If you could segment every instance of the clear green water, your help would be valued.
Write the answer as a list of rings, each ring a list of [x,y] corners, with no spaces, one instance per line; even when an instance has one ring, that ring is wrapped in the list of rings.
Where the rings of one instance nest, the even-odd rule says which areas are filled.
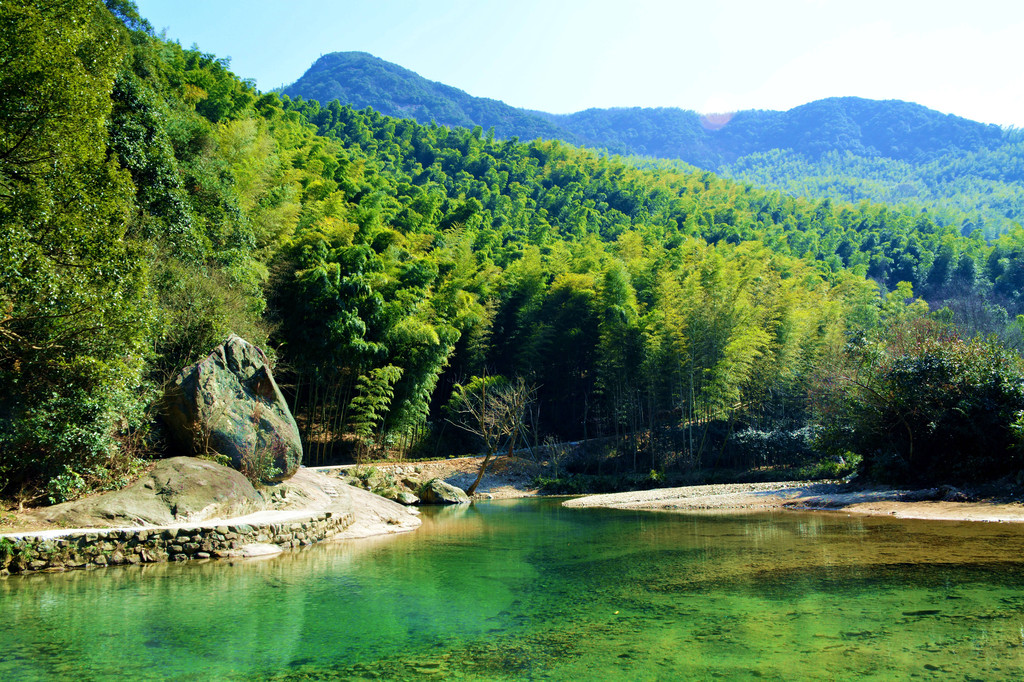
[[[551,499],[484,503],[425,514],[425,526],[411,535],[322,545],[265,560],[122,568],[0,579],[0,680],[107,679],[639,679],[1024,679],[1024,528],[1009,525],[931,523],[812,514],[716,516],[564,509]]]

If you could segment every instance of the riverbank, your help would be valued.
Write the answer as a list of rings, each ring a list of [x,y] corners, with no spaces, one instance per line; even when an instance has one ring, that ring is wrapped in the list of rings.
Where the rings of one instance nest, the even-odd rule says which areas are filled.
[[[785,510],[826,511],[910,519],[1024,523],[1024,504],[1004,494],[995,494],[990,491],[963,491],[946,486],[922,489],[897,489],[891,488],[857,489],[839,482],[785,481],[699,485],[588,495],[567,500],[563,505],[571,508],[598,507],[660,511],[729,512]],[[535,478],[546,473],[545,467],[526,458],[500,457],[494,460],[478,489],[474,499],[502,499],[537,496],[541,494]],[[482,457],[464,457],[453,459],[411,463],[376,463],[369,465],[399,475],[413,472],[425,478],[437,477],[465,489],[474,480]],[[351,472],[357,465],[334,467],[339,475]]]
[[[483,457],[464,457],[417,463],[382,463],[303,468],[285,482],[243,494],[237,482],[218,482],[209,470],[221,468],[197,459],[185,463],[185,469],[193,469],[192,478],[147,481],[145,476],[134,486],[136,493],[126,495],[129,489],[93,495],[73,503],[7,513],[0,516],[0,542],[12,545],[0,553],[0,574],[30,570],[52,570],[195,559],[235,558],[273,554],[288,548],[325,541],[363,538],[413,531],[421,524],[416,507],[406,507],[345,482],[360,466],[377,468],[400,478],[409,475],[425,481],[438,478],[465,490],[476,479]],[[534,481],[544,468],[526,459],[501,457],[493,461],[473,498],[477,500],[516,498],[539,494]],[[189,489],[205,489],[199,501],[191,500],[186,512],[180,496]],[[180,523],[153,522],[169,514]],[[217,493],[209,488],[219,486],[224,490]]]
[[[378,462],[362,465],[344,465],[302,468],[282,485],[272,486],[265,491],[265,508],[244,515],[247,521],[271,521],[275,513],[284,511],[314,514],[328,510],[343,490],[352,500],[354,522],[337,538],[342,539],[395,533],[413,529],[419,525],[415,508],[404,507],[345,483],[344,479],[360,468],[376,468],[396,476],[413,475],[423,480],[438,478],[463,490],[469,487],[477,476],[483,457],[472,456],[420,462]],[[112,515],[110,510],[102,506],[88,514],[78,513],[72,518],[54,513],[55,507],[45,507],[0,513],[0,537],[44,532],[54,534],[84,529],[115,529],[129,527],[169,528],[190,525],[216,526],[235,520],[238,515],[194,519],[195,523],[166,524],[118,523],[117,519],[125,514]],[[536,477],[544,471],[543,466],[522,458],[497,457],[490,465],[474,496],[478,500],[517,498],[538,495]],[[103,493],[86,499],[100,499]]]
[[[562,505],[574,508],[596,507],[658,511],[731,512],[783,510],[828,511],[911,519],[1024,523],[1024,503],[1003,498],[981,499],[947,486],[943,487],[913,490],[897,489],[873,489],[853,490],[842,483],[791,481],[771,483],[746,483],[693,486],[593,495],[568,500]]]
[[[7,514],[0,518],[0,542],[27,541],[36,544],[52,541],[79,546],[94,540],[103,548],[104,538],[119,538],[123,547],[140,545],[137,555],[143,562],[167,554],[166,559],[253,555],[279,551],[288,546],[334,539],[364,538],[413,530],[421,524],[416,511],[344,483],[360,465],[302,469],[289,481],[261,492],[265,499],[260,508],[244,514],[209,514],[200,518],[186,518],[180,523],[125,523],[123,519],[105,518],[102,504],[92,515],[70,517],[53,513],[57,506]],[[595,507],[659,511],[728,512],[786,510],[827,511],[912,519],[1024,523],[1024,504],[1017,500],[944,487],[919,490],[855,489],[837,482],[791,481],[700,485],[590,495],[566,500],[564,506],[572,508]],[[499,457],[493,462],[473,498],[479,500],[539,496],[537,477],[546,473],[543,465],[524,458]],[[409,475],[424,480],[438,478],[464,489],[476,478],[482,460],[479,456],[421,462],[376,463],[369,465],[399,478]],[[191,537],[190,542],[167,542],[165,547],[141,547],[136,536],[173,538],[175,531]],[[254,528],[253,537],[230,537],[216,530],[230,526]],[[113,552],[104,550],[108,563],[134,563],[131,554]],[[274,542],[285,525],[297,534]],[[306,528],[291,529],[293,524],[314,523],[315,533]],[[86,563],[104,565],[104,560],[97,556]],[[216,545],[224,535],[225,546]],[[75,560],[63,564],[74,568]]]
[[[0,575],[41,570],[60,570],[169,561],[263,556],[318,542],[357,538],[411,531],[421,524],[416,511],[349,485],[334,476],[302,468],[291,479],[261,493],[264,497],[258,508],[244,514],[218,515],[216,509],[244,509],[257,503],[235,492],[245,503],[241,505],[224,500],[203,510],[186,515],[177,523],[148,523],[134,515],[154,512],[153,500],[162,496],[147,483],[137,487],[154,492],[149,498],[125,500],[124,490],[85,498],[77,503],[26,511],[6,518],[0,533]],[[207,487],[216,479],[189,479],[192,487]],[[124,518],[134,518],[138,523],[124,524]],[[200,462],[199,468],[211,466]]]
[[[476,479],[484,456],[468,456],[447,459],[416,462],[379,462],[319,467],[312,467],[313,471],[336,476],[354,476],[359,469],[374,469],[389,473],[397,479],[408,476],[424,481],[438,479],[464,490],[468,489]],[[486,473],[477,488],[473,499],[480,500],[517,498],[535,496],[541,493],[535,480],[547,470],[543,465],[528,459],[517,457],[498,456],[490,463]]]

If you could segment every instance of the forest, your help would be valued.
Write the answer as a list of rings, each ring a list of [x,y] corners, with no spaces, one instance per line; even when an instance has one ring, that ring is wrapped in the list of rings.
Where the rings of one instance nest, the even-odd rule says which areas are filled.
[[[229,61],[160,39],[128,0],[49,0],[0,6],[0,471],[0,496],[27,503],[54,502],[124,485],[150,460],[171,454],[160,418],[162,389],[178,369],[205,356],[231,332],[267,349],[303,434],[306,464],[482,451],[481,439],[452,425],[475,386],[529,386],[514,439],[525,445],[586,440],[604,444],[576,468],[618,475],[806,464],[826,472],[858,462],[867,475],[897,480],[986,480],[1017,474],[1024,445],[1024,371],[1019,354],[1024,330],[1024,231],[1016,226],[990,241],[981,229],[940,221],[917,208],[795,196],[672,163],[621,158],[552,140],[497,139],[492,129],[423,124],[341,104],[263,93],[231,73]]]
[[[322,56],[294,83],[280,90],[286,95],[328,102],[335,99],[359,109],[369,107],[387,115],[453,127],[494,128],[497,139],[554,139],[622,155],[644,167],[658,160],[674,160],[681,171],[690,172],[693,166],[741,181],[811,199],[879,202],[928,212],[934,222],[959,228],[967,236],[976,228],[991,238],[1024,221],[1024,178],[1021,168],[1021,132],[945,114],[914,103],[895,100],[879,101],[853,97],[831,97],[783,111],[751,110],[703,114],[683,109],[633,107],[594,109],[559,115],[520,109],[425,79],[409,70],[362,52],[337,52]]]

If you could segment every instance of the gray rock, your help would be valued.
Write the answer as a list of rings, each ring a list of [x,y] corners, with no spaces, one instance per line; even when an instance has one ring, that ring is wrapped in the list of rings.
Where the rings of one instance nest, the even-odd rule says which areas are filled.
[[[196,522],[219,516],[237,516],[261,508],[263,500],[245,477],[233,469],[208,461],[185,457],[177,457],[157,462],[152,470],[125,488],[37,510],[33,514],[46,521],[67,527],[94,528],[108,526],[165,525],[183,521]],[[169,539],[186,532],[171,529],[163,531],[163,536]]]
[[[175,441],[191,454],[217,453],[228,457],[235,468],[240,469],[254,459],[269,458],[279,473],[275,476],[266,476],[267,480],[281,480],[294,474],[301,462],[302,448],[297,425],[272,375],[267,358],[261,350],[233,334],[205,359],[182,370],[175,378],[166,395],[165,420]]]
[[[420,498],[411,492],[403,491],[397,493],[395,500],[401,504],[408,506],[416,505],[420,502]]]
[[[471,501],[463,490],[447,483],[440,479],[433,479],[424,485],[421,495],[422,504],[467,504]]]

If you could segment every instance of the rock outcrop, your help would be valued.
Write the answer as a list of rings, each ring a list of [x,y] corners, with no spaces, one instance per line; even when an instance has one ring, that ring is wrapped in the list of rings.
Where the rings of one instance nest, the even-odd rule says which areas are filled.
[[[32,512],[39,520],[65,527],[78,528],[121,526],[159,526],[185,522],[199,522],[212,518],[240,516],[261,509],[264,505],[263,499],[244,476],[235,470],[212,462],[186,457],[176,457],[159,461],[152,470],[126,488],[45,508]]]
[[[463,490],[447,483],[440,479],[433,479],[424,485],[421,494],[421,502],[424,504],[466,504],[470,503],[470,499]]]
[[[397,502],[404,505],[409,506],[417,505],[420,501],[419,497],[414,494],[414,493],[406,491],[398,491],[392,499]]]
[[[293,477],[257,493],[246,478],[234,470],[211,462],[182,457],[163,461],[129,488],[23,514],[23,520],[38,527],[47,522],[63,527],[31,529],[0,535],[0,575],[40,570],[62,570],[126,564],[253,556],[310,544],[333,538],[356,538],[412,531],[421,524],[418,512],[374,494],[344,484],[339,478],[302,468]]]
[[[182,370],[175,378],[167,394],[165,418],[172,436],[189,454],[217,453],[228,457],[235,468],[257,472],[265,480],[281,480],[294,474],[301,462],[302,448],[297,425],[272,375],[267,358],[261,350],[233,334],[205,359]]]

